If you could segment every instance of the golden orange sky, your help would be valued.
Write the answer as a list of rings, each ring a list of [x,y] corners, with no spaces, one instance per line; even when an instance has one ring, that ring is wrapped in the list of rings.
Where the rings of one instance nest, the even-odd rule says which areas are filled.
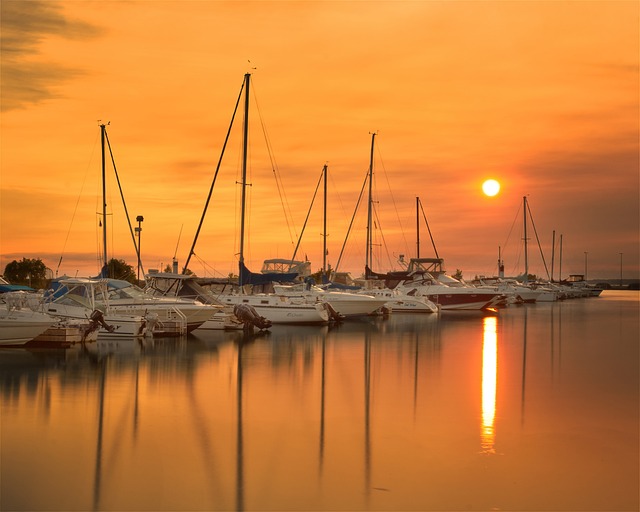
[[[192,244],[245,72],[252,72],[249,214],[245,258],[248,267],[258,272],[265,258],[291,258],[324,163],[329,164],[328,261],[335,268],[368,167],[371,132],[377,132],[375,157],[376,271],[395,269],[399,255],[416,256],[416,197],[420,197],[439,253],[451,273],[460,268],[465,277],[496,274],[499,246],[509,275],[523,272],[522,199],[526,194],[550,272],[553,231],[556,235],[555,278],[559,278],[559,238],[563,237],[562,277],[587,270],[588,277],[616,278],[622,252],[624,278],[638,277],[640,200],[639,167],[639,4],[635,1],[216,2],[212,1],[53,2],[2,0],[0,271],[15,258],[41,258],[55,275],[96,275],[102,251],[99,121],[109,122],[108,133],[131,220],[143,214],[141,249],[144,269],[165,267],[175,255],[182,265]],[[225,276],[238,270],[240,122],[232,135],[190,268],[199,276]],[[136,258],[112,169],[108,166],[108,254],[136,266]],[[364,269],[366,208],[361,206],[339,268],[358,277]],[[322,266],[322,200],[319,194],[297,256],[310,258],[314,272]],[[534,235],[530,230],[529,271],[546,276]],[[491,199],[482,194],[481,183],[489,177],[502,182],[501,193]],[[421,225],[421,257],[434,256],[425,225]],[[266,152],[264,129],[273,151]]]

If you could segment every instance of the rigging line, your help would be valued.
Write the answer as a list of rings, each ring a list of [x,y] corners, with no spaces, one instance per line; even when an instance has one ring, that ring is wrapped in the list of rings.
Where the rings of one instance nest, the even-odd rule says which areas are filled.
[[[335,196],[337,199],[341,209],[342,213],[345,214],[347,213],[345,209],[344,204],[341,198],[341,196],[339,192],[339,188],[336,182],[335,181],[334,174],[336,173],[332,173],[328,175],[331,182],[332,188],[332,190],[335,190],[335,193],[332,193],[332,199]]]
[[[107,132],[105,126],[105,136],[115,175],[118,186],[120,193],[127,221],[134,246],[136,250],[136,253],[143,275],[145,275],[144,267],[141,260],[140,253],[140,247],[136,241],[134,232],[129,215],[123,191],[116,166],[114,157]],[[113,238],[114,234],[114,230],[112,230],[112,248],[114,243]]]
[[[536,238],[541,256],[547,276],[547,280],[548,278],[550,281],[550,276],[546,261],[544,257],[544,256],[538,235],[530,208],[530,207],[527,203],[527,207]]]
[[[296,255],[306,228],[307,223],[309,219],[312,208],[314,204],[317,193],[321,184],[324,173],[324,166],[312,197],[311,204],[307,213],[302,229],[301,233],[298,239],[297,245],[295,247],[291,260],[292,264],[295,259]]]
[[[220,276],[227,277],[229,276],[224,276],[221,272],[217,271],[215,267],[209,264],[195,253],[193,255],[199,263],[201,263],[206,273],[209,268],[212,274],[216,274],[216,273]]]
[[[264,138],[267,148],[272,170],[279,194],[281,203],[283,210],[289,233],[290,240],[293,246],[293,238],[298,238],[293,221],[293,217],[289,203],[284,192],[284,187],[275,158],[270,140],[258,101],[255,85],[254,84],[253,95],[255,104]]]
[[[378,224],[380,236],[382,241],[382,246],[385,250],[390,268],[394,268],[396,264],[392,261],[388,246],[386,242],[379,217],[377,208],[374,207],[373,210],[375,218]]]
[[[178,238],[175,251],[174,252],[173,258],[175,261],[177,254],[178,248],[184,224],[182,224],[180,229]]]
[[[366,185],[368,181],[368,177],[369,173],[367,171],[357,202],[345,237],[334,271],[337,272],[341,261],[350,232],[354,222],[355,217],[362,200],[365,190]]]
[[[435,243],[434,238],[430,229],[428,221],[421,201],[419,198],[419,203],[426,226],[428,230],[429,234],[435,254],[436,258],[439,258],[438,252]]]
[[[95,149],[97,145],[98,138],[98,134],[96,134],[93,147],[86,170],[84,175],[79,194],[77,198],[76,203],[72,215],[71,221],[64,241],[63,246],[58,264],[56,268],[56,277],[61,265],[69,238],[72,226],[77,213],[77,212],[87,178],[88,173],[92,163],[93,157],[95,153]]]
[[[196,245],[199,234],[203,224],[210,201],[220,168],[222,160],[230,135],[231,131],[244,88],[244,79],[243,81],[233,113],[231,121],[225,139],[223,146],[209,191],[198,227],[186,261],[182,271],[183,275],[185,273]]]
[[[397,204],[394,197],[392,188],[390,184],[389,178],[380,149],[380,145],[379,142],[376,146],[376,151],[377,151],[388,188],[391,199],[396,215],[402,236],[405,246],[405,251],[409,254],[409,246],[403,226],[401,221]]]
[[[509,239],[513,230],[514,225],[515,225],[518,218],[519,218],[520,213],[520,208],[522,207],[521,203],[519,203],[517,211],[510,229],[507,236],[507,240],[505,242],[502,247],[506,249]]]

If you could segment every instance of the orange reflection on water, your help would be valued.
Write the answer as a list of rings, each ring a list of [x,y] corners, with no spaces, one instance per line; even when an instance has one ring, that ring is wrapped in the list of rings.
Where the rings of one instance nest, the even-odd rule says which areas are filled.
[[[496,394],[497,372],[497,318],[493,316],[489,317],[485,317],[483,321],[483,352],[482,375],[482,410],[481,443],[483,453],[495,453],[495,428]]]

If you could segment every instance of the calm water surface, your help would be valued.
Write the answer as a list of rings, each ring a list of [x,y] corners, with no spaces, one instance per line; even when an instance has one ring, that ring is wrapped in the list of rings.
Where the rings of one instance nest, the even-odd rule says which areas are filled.
[[[1,510],[181,510],[439,510],[635,511],[639,510],[639,293],[604,291],[602,297],[508,308],[492,315],[454,312],[436,315],[400,315],[349,322],[337,327],[274,327],[269,334],[247,338],[238,332],[194,334],[184,339],[103,342],[67,349],[0,349],[1,423]]]

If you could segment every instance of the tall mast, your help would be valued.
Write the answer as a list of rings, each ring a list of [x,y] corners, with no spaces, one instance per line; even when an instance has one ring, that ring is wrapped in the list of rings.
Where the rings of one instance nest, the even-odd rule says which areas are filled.
[[[103,268],[106,273],[108,267],[107,244],[107,214],[106,191],[106,176],[105,153],[105,132],[106,128],[105,124],[100,124],[101,132],[101,157],[102,179],[103,210],[102,214],[103,230]],[[106,275],[102,277],[107,277]]]
[[[366,259],[366,264],[368,268],[372,269],[372,185],[373,173],[374,151],[374,142],[376,133],[372,133],[369,173],[369,192],[368,209],[367,232]]]
[[[249,111],[249,97],[250,75],[248,72],[245,76],[245,114],[244,119],[243,142],[242,178],[241,183],[242,187],[241,206],[241,227],[240,240],[239,269],[239,284],[241,288],[244,284],[242,278],[242,269],[244,265],[244,242],[245,220],[246,190],[247,159],[248,147],[248,133]]]
[[[524,250],[525,266],[525,270],[524,283],[528,283],[528,250],[527,227],[527,199],[525,195],[523,198],[523,206],[524,210],[523,214],[524,224]]]
[[[561,274],[562,276],[562,261],[563,241],[563,236],[561,233],[560,238],[560,244],[559,267],[558,282],[562,280]]]
[[[326,245],[327,233],[327,171],[328,169],[326,163],[323,168],[324,180],[324,195],[323,218],[323,265],[322,269],[323,275],[323,283],[327,273],[326,261],[327,249]]]
[[[551,269],[551,282],[554,282],[554,269],[555,249],[555,230],[553,230],[552,235],[552,248]]]
[[[417,244],[416,254],[416,258],[420,258],[420,233],[419,212],[419,208],[420,202],[419,197],[416,197],[416,227],[417,239],[416,246]]]

